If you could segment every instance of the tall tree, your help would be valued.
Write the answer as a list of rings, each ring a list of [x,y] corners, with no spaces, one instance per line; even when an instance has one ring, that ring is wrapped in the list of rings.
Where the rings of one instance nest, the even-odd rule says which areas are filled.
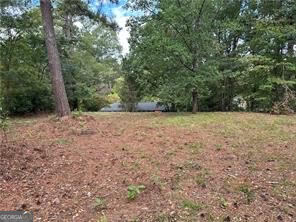
[[[55,107],[57,115],[61,117],[70,115],[70,109],[65,89],[64,82],[61,69],[61,64],[55,36],[53,21],[52,12],[52,6],[50,0],[40,0],[40,5],[42,17],[46,43],[48,55],[49,68],[51,73],[52,86],[53,90],[55,103]]]
[[[183,1],[177,0],[172,1],[170,0],[146,0],[136,1],[130,0],[128,6],[136,10],[141,10],[145,12],[143,16],[137,17],[130,21],[131,31],[131,56],[137,60],[141,57],[139,63],[147,72],[140,76],[140,79],[148,78],[150,82],[154,82],[155,78],[158,78],[158,86],[152,83],[154,89],[158,94],[161,99],[165,99],[172,107],[174,103],[178,106],[182,106],[188,109],[190,103],[193,114],[197,112],[199,98],[203,97],[205,89],[204,81],[207,77],[210,71],[206,71],[208,64],[216,49],[214,37],[212,30],[212,24],[215,17],[213,1],[199,0],[194,1],[188,0]]]

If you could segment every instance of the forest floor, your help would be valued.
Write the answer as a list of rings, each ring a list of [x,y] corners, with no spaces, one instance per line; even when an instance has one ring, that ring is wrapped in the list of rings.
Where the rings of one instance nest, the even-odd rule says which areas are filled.
[[[195,115],[188,114],[148,113],[92,113],[59,120],[52,116],[43,116],[11,119],[9,123],[8,142],[2,144],[0,151],[0,210],[28,210],[34,212],[34,221],[59,221],[130,222],[217,221],[248,221],[253,222],[296,221],[296,116],[281,116],[251,113],[199,113]]]

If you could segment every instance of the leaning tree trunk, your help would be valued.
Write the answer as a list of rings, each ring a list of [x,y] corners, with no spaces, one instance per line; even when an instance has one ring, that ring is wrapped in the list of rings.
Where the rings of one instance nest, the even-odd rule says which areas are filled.
[[[194,88],[192,91],[192,113],[195,114],[198,110],[198,93],[196,89]]]
[[[70,110],[68,100],[65,89],[64,82],[61,69],[61,64],[54,31],[52,12],[51,0],[40,0],[40,4],[42,16],[44,30],[47,49],[49,67],[51,74],[51,78],[54,97],[55,103],[55,107],[57,115],[61,117],[64,116],[70,115]]]

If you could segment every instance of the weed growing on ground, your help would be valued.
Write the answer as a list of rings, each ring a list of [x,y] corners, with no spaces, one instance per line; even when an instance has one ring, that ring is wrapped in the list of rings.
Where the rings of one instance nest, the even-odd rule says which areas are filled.
[[[189,143],[188,148],[191,150],[192,154],[198,154],[204,147],[203,143],[199,142],[194,143],[190,144]]]
[[[106,216],[104,215],[100,217],[97,221],[98,222],[108,222],[108,220]]]
[[[250,185],[246,184],[243,184],[239,186],[239,191],[243,193],[245,196],[248,204],[250,204],[255,198],[255,192],[251,189]]]
[[[137,197],[145,188],[145,186],[143,185],[132,185],[128,186],[128,198],[129,200],[133,200],[137,198]]]
[[[71,144],[71,141],[68,140],[63,138],[61,138],[57,140],[56,143],[56,144],[60,145],[64,145]]]
[[[153,184],[157,185],[160,189],[164,189],[162,188],[166,185],[165,184],[162,180],[160,176],[159,178],[159,176],[154,174],[154,175],[151,176],[151,181],[152,179]]]
[[[102,210],[107,208],[107,205],[104,199],[99,197],[96,197],[94,206],[96,210]]]
[[[226,209],[229,205],[229,204],[225,198],[221,197],[220,199],[219,197],[219,203],[221,204],[219,204],[221,208],[222,208]]]
[[[202,171],[195,176],[195,181],[197,185],[203,187],[201,188],[206,188],[209,174],[207,170],[205,169],[202,170]]]
[[[204,207],[199,203],[197,203],[191,200],[187,199],[185,199],[184,201],[183,199],[182,206],[183,208],[191,211],[191,213],[197,212],[198,211],[202,209]]]

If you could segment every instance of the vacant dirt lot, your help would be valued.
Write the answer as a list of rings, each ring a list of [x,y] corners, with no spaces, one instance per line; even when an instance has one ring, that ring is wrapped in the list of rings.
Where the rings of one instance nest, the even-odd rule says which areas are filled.
[[[0,150],[0,210],[24,209],[34,211],[35,221],[93,221],[98,222],[153,221],[158,222],[181,221],[248,221],[253,222],[296,221],[296,116],[275,116],[263,114],[239,113],[201,113],[196,115],[186,114],[140,113],[131,114],[125,113],[97,113],[93,114],[76,115],[72,118],[59,120],[51,116],[11,119],[8,135],[8,142],[2,143]]]

